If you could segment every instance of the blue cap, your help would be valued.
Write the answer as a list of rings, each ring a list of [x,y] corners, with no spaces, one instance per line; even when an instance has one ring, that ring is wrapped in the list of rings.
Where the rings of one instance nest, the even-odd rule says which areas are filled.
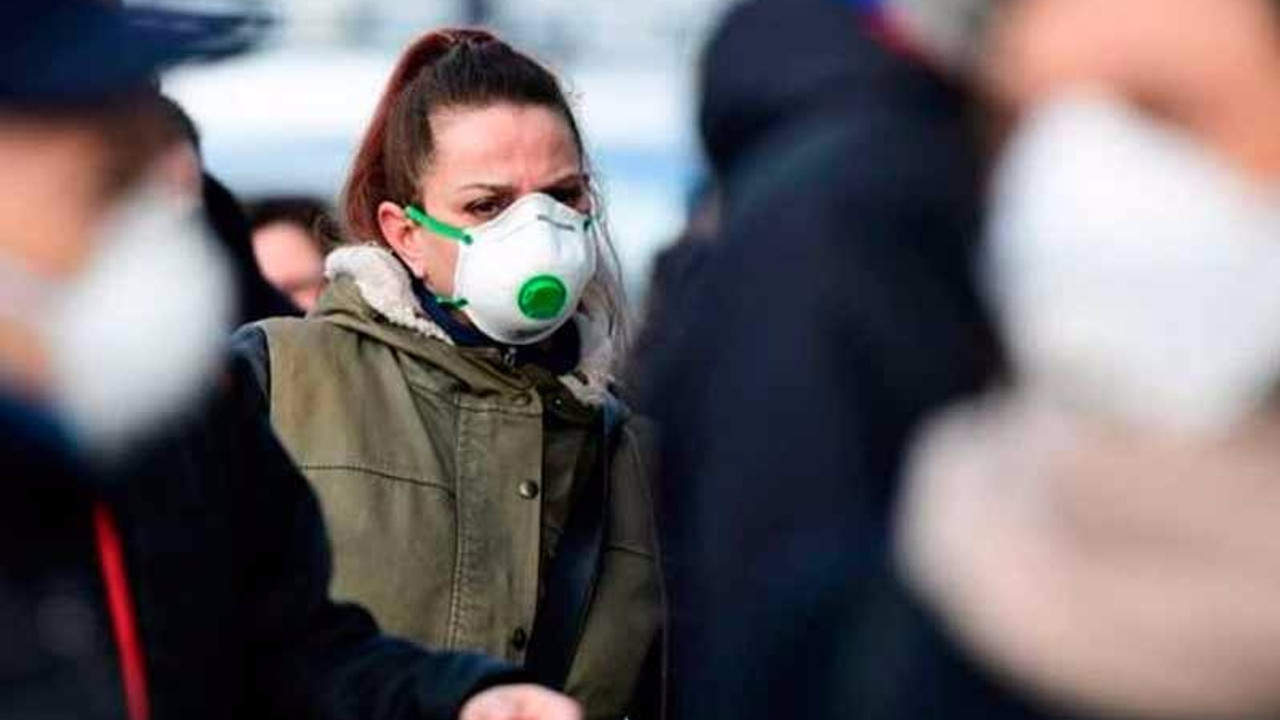
[[[211,59],[240,52],[253,45],[254,19],[244,15],[203,15],[157,9],[127,9],[103,0],[0,0],[0,107],[59,105],[89,103],[147,87],[158,71],[181,62],[199,58]]]

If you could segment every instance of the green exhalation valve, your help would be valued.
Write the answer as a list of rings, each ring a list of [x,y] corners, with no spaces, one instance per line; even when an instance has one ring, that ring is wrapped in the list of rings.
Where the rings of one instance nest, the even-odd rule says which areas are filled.
[[[564,309],[568,298],[567,289],[562,281],[554,276],[542,275],[529,280],[520,288],[518,300],[519,308],[524,315],[535,320],[548,320],[558,317]]]

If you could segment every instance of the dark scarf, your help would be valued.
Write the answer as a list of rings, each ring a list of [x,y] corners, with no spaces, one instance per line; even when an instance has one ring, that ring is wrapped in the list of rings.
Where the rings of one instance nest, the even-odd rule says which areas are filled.
[[[513,353],[516,365],[533,364],[557,376],[566,375],[576,370],[581,360],[582,347],[580,333],[576,322],[567,322],[548,339],[533,345],[507,345],[494,340],[475,328],[460,321],[436,299],[420,280],[414,280],[413,285],[414,293],[420,305],[431,321],[440,327],[457,346],[465,348],[494,348],[506,353]]]

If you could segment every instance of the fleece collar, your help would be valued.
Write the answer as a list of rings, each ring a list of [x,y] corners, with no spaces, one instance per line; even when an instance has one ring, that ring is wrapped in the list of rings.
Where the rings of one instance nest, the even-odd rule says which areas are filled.
[[[401,262],[388,249],[375,245],[360,245],[338,248],[326,258],[325,276],[331,281],[345,277],[353,282],[367,305],[391,324],[411,331],[422,337],[452,346],[457,345],[449,333],[424,310],[415,293],[414,280]],[[581,350],[580,358],[572,372],[562,375],[559,379],[579,400],[597,407],[608,393],[614,360],[614,347],[607,328],[608,320],[590,307],[585,300],[583,306],[575,317]]]

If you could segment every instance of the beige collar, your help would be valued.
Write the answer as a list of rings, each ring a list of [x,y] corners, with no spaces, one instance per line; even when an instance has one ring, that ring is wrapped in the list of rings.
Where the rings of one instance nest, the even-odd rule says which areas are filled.
[[[454,344],[448,334],[425,314],[414,294],[411,276],[402,263],[388,250],[378,245],[353,245],[339,248],[327,256],[324,275],[331,281],[343,276],[353,281],[365,303],[393,325],[410,330],[423,337],[450,345]],[[613,379],[612,372],[615,352],[607,328],[607,320],[587,306],[586,301],[574,321],[578,324],[583,351],[579,365],[575,373],[561,377],[560,381],[581,401],[594,405],[601,404]]]
[[[993,399],[951,411],[930,425],[913,450],[897,528],[897,564],[908,582],[982,660],[1044,697],[1128,717],[1234,719],[1276,717],[1280,710],[1280,482],[1280,424],[1243,428],[1229,440],[1211,441],[1111,426],[1024,395]]]

